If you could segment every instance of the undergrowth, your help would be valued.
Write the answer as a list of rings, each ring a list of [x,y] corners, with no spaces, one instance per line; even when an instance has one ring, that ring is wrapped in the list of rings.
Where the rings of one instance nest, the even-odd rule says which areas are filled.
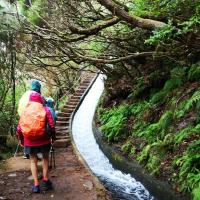
[[[171,180],[174,187],[179,188],[179,191],[192,195],[194,200],[200,199],[200,139],[200,112],[198,111],[200,107],[200,91],[196,82],[200,76],[199,63],[188,67],[176,67],[171,70],[171,74],[169,78],[160,89],[151,89],[151,94],[145,98],[140,99],[139,96],[142,92],[144,88],[141,81],[145,79],[142,77],[139,83],[137,81],[136,92],[119,106],[105,109],[99,105],[99,116],[102,124],[101,129],[108,141],[115,142],[119,142],[122,144],[121,149],[128,157],[136,159],[152,174],[159,176],[167,169],[169,171],[167,180]],[[130,128],[127,130],[127,125]]]
[[[105,125],[101,126],[101,130],[104,134],[108,141],[113,141],[111,140],[117,141],[121,138],[123,138],[127,136],[128,135],[125,130],[124,132],[125,126],[125,121],[127,120],[131,113],[131,106],[130,106],[127,104],[116,107],[114,107],[102,113],[102,114],[100,117],[101,122]]]

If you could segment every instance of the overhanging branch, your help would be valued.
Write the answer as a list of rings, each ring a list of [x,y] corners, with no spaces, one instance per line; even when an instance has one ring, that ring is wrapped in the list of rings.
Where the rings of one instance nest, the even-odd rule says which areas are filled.
[[[84,61],[88,61],[93,62],[105,64],[112,64],[128,60],[136,58],[141,57],[151,56],[155,54],[157,52],[152,51],[154,52],[148,52],[134,53],[130,55],[114,59],[103,59],[95,58],[79,54],[80,53],[74,52],[74,53],[76,56]]]
[[[73,26],[69,26],[69,30],[70,29],[72,33],[79,34],[88,35],[92,35],[97,33],[103,29],[113,25],[119,22],[120,21],[119,18],[115,17],[111,19],[103,22],[97,25],[87,29],[79,29]]]
[[[166,25],[165,23],[159,21],[148,19],[144,19],[140,17],[132,15],[129,15],[129,13],[125,11],[122,7],[114,2],[115,1],[109,0],[98,0],[99,3],[105,7],[111,12],[122,20],[125,21],[130,24],[134,27],[138,27],[146,29],[150,29],[151,30],[156,28],[160,28]]]

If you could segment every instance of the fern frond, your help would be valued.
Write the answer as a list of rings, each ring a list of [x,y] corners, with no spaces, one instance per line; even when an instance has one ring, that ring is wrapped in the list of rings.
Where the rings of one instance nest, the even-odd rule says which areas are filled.
[[[198,81],[200,77],[200,62],[197,63],[192,65],[188,73],[188,79],[191,80],[197,80]]]
[[[200,101],[200,91],[196,91],[189,100],[186,104],[185,107],[185,111],[189,110],[192,106],[193,108],[193,105]]]
[[[159,123],[163,130],[164,131],[168,130],[173,121],[173,113],[170,109],[169,111],[166,111],[161,117],[159,121]]]
[[[199,200],[200,198],[200,185],[199,183],[199,187],[198,187],[194,189],[193,190],[192,192],[193,196],[193,200]]]

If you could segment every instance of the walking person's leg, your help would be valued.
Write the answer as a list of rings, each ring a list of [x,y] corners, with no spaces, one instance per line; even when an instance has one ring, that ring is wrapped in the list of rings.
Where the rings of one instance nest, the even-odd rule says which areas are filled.
[[[37,154],[32,154],[31,152],[30,156],[31,166],[31,170],[34,181],[34,186],[33,184],[32,190],[33,192],[38,193],[40,192],[39,183],[38,176],[37,161],[38,163]]]
[[[44,152],[43,155],[43,162],[42,160],[43,164],[42,162],[43,170],[43,180],[46,180],[47,182],[48,178],[48,171],[49,157],[49,152]]]
[[[49,179],[48,173],[49,163],[49,152],[43,152],[43,164],[42,162],[43,170],[43,179],[41,185],[41,189],[44,190],[52,189],[52,183]]]
[[[29,153],[28,155],[26,152],[24,147],[24,153],[23,158],[26,159],[30,159]]]

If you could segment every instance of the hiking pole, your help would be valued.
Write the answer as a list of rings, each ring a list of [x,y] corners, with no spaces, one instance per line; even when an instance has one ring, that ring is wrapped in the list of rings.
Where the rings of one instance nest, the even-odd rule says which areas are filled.
[[[17,154],[19,149],[20,143],[21,142],[18,142],[14,155],[15,158]]]
[[[53,146],[52,147],[53,160],[53,164],[55,170],[56,167],[55,162],[55,151]]]
[[[51,144],[50,155],[50,167],[49,165],[50,169],[55,168],[56,168],[55,161],[55,153],[54,149],[53,144]]]

